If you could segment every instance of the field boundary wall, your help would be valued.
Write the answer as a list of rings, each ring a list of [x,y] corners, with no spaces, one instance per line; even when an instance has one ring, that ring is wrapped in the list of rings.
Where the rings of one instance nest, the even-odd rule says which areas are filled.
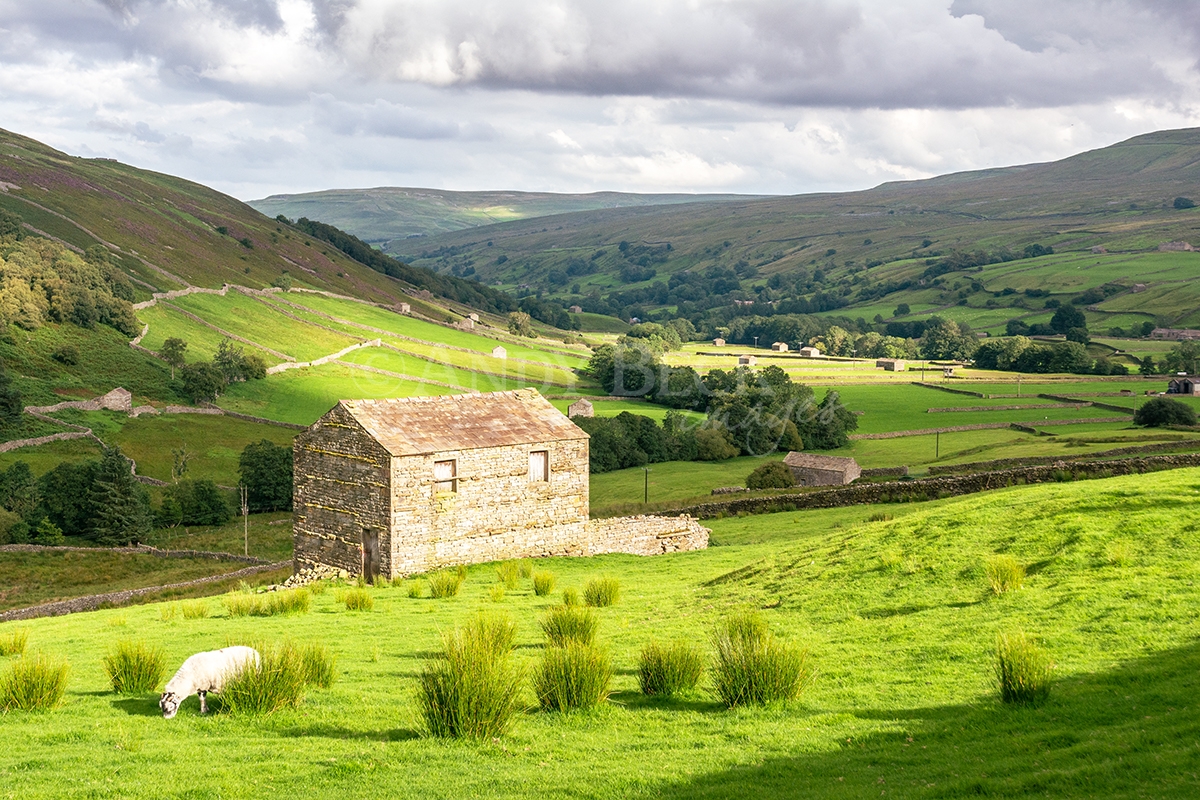
[[[805,509],[832,508],[866,504],[922,501],[963,495],[1018,485],[1093,479],[1200,466],[1200,454],[1179,454],[1101,461],[1058,462],[1054,464],[984,472],[958,476],[941,476],[915,480],[859,484],[801,493],[783,493],[770,496],[710,502],[664,511],[663,514],[684,514],[700,519],[741,513],[756,514]]]
[[[243,578],[264,572],[293,567],[290,561],[255,565],[233,572],[165,585],[118,591],[47,603],[21,609],[0,612],[0,622],[22,620],[96,610],[102,607],[123,605],[138,597],[173,590],[186,589],[236,578]]]

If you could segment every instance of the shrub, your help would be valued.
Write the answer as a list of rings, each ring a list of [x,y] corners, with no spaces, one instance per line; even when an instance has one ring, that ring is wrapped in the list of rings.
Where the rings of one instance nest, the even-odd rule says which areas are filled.
[[[594,641],[599,621],[594,612],[589,609],[579,606],[563,605],[550,610],[540,623],[549,644],[553,646],[561,646],[573,641],[591,645]]]
[[[26,648],[28,639],[28,630],[24,629],[15,629],[0,635],[0,656],[18,656],[23,654]]]
[[[299,653],[300,667],[303,681],[307,685],[314,685],[327,690],[335,680],[335,660],[326,647],[319,644],[311,644],[300,648]]]
[[[572,587],[569,587],[563,591],[563,602],[564,606],[571,607],[580,606],[580,598],[578,590]]]
[[[1192,408],[1181,401],[1165,397],[1157,397],[1147,401],[1136,410],[1133,419],[1134,424],[1150,427],[1155,427],[1171,425],[1196,426],[1198,417]]]
[[[743,705],[763,705],[776,701],[795,698],[812,679],[807,651],[787,646],[776,641],[761,616],[754,612],[743,612],[729,617],[718,629],[712,638],[717,657],[713,669],[714,692],[728,709]]]
[[[418,700],[422,715],[429,730],[435,736],[458,738],[468,737],[485,739],[503,735],[517,711],[523,674],[510,665],[510,655],[515,626],[504,618],[479,616],[463,627],[443,636],[443,657],[426,663],[419,678]]]
[[[704,656],[695,646],[685,642],[678,642],[665,646],[652,641],[643,647],[640,654],[638,671],[640,688],[645,695],[670,697],[678,693],[695,689],[704,671]]]
[[[507,589],[514,590],[518,587],[518,583],[520,575],[520,566],[517,562],[511,561],[501,563],[496,567],[496,571],[498,579]]]
[[[197,619],[206,618],[209,613],[208,603],[204,600],[195,600],[181,603],[180,612],[184,619]]]
[[[68,344],[55,349],[51,354],[52,359],[62,364],[70,366],[77,365],[80,360],[80,354],[78,348],[73,345]]]
[[[552,572],[541,570],[533,572],[532,576],[534,592],[536,596],[547,596],[553,591],[556,580]]]
[[[995,673],[1003,702],[1033,704],[1045,700],[1049,693],[1053,666],[1044,650],[1039,647],[1034,640],[1021,631],[1000,634],[997,641]]]
[[[604,577],[588,581],[584,589],[584,598],[587,605],[597,607],[608,607],[616,604],[619,596],[619,583],[617,579],[612,577]]]
[[[541,667],[534,675],[534,690],[542,709],[560,711],[591,708],[604,701],[609,694],[608,687],[613,674],[610,660],[607,654],[590,644],[572,641],[561,647],[547,648]]]
[[[102,659],[103,666],[114,692],[118,694],[137,695],[155,691],[163,678],[166,668],[166,658],[164,652],[159,648],[149,646],[142,642],[124,640],[117,643],[116,648]]]
[[[753,490],[780,488],[790,488],[796,485],[795,477],[789,468],[781,461],[773,461],[761,465],[752,471],[746,479],[746,487]]]
[[[374,605],[374,600],[372,596],[366,589],[359,588],[355,588],[346,591],[343,597],[343,601],[347,610],[352,611],[368,611],[373,609]]]
[[[1025,573],[1025,567],[1009,555],[997,555],[989,558],[985,564],[985,572],[993,592],[997,595],[1022,588]]]
[[[220,694],[224,709],[239,715],[266,715],[288,707],[293,707],[302,702],[309,668],[299,649],[287,643],[279,645],[257,647],[261,657],[259,665],[248,661],[226,678],[224,688]]]
[[[0,680],[0,710],[8,711],[13,710],[50,710],[60,703],[65,691],[69,667],[64,660],[39,654],[32,657],[25,657],[13,662],[9,670]]]
[[[443,570],[433,573],[428,579],[431,598],[441,599],[457,596],[464,579],[455,573]]]

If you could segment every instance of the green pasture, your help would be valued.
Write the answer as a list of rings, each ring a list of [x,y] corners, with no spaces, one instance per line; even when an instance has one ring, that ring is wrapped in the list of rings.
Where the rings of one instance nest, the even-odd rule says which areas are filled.
[[[596,712],[563,714],[527,711],[498,742],[443,742],[424,737],[414,701],[417,672],[438,647],[439,635],[481,609],[506,612],[518,623],[516,660],[531,670],[542,658],[537,620],[558,599],[534,597],[526,580],[495,604],[488,597],[497,577],[491,564],[472,567],[460,596],[449,600],[411,599],[404,587],[373,588],[374,611],[346,612],[334,588],[315,597],[311,613],[293,617],[229,618],[215,597],[207,619],[167,619],[156,604],[7,625],[29,629],[29,650],[68,658],[72,669],[63,708],[43,714],[12,712],[0,719],[7,743],[0,760],[4,796],[21,797],[409,797],[691,798],[908,796],[1183,797],[1200,793],[1194,765],[1200,622],[1196,526],[1184,524],[1199,502],[1200,470],[1182,470],[1145,476],[1019,488],[934,503],[790,513],[712,521],[714,546],[706,551],[650,558],[617,556],[539,561],[567,588],[606,573],[622,582],[619,605],[601,611],[599,638],[616,666],[612,699]],[[202,718],[192,697],[173,721],[162,720],[154,694],[122,698],[109,693],[99,659],[126,637],[165,648],[171,670],[196,651],[239,642],[294,640],[327,645],[338,660],[333,688],[312,691],[302,706],[264,718],[233,718],[219,711]],[[651,639],[683,639],[705,648],[713,625],[733,609],[757,607],[782,639],[807,648],[818,675],[799,700],[762,709],[723,710],[706,690],[669,701],[642,698],[633,673],[639,648]],[[1042,707],[1007,707],[998,702],[991,671],[996,634],[1016,627],[1036,637],[1056,664],[1052,694]],[[1028,567],[1023,589],[993,596],[982,567],[996,553],[1005,553]]]
[[[164,549],[209,551],[244,554],[247,543],[250,556],[277,562],[291,560],[293,552],[292,515],[289,511],[247,515],[248,524],[244,530],[242,517],[237,516],[224,526],[212,526],[164,528],[156,529],[147,544]]]
[[[604,315],[583,312],[571,314],[572,318],[579,321],[581,330],[585,332],[610,333],[624,333],[631,327],[626,322],[618,318]]]
[[[457,368],[443,363],[437,363],[386,348],[371,347],[357,350],[343,357],[341,361],[368,366],[413,377],[453,384],[465,391],[491,392],[518,388],[525,384],[494,375]]]
[[[579,366],[586,362],[588,356],[581,352],[577,355],[566,355],[562,343],[555,343],[555,348],[548,350],[504,336],[503,341],[437,324],[375,306],[313,294],[292,292],[286,295],[287,302],[304,306],[339,318],[432,343],[440,343],[488,354],[496,345],[503,345],[511,357],[527,358],[539,362],[567,366]],[[374,338],[377,334],[361,331],[362,338]],[[287,308],[294,314],[296,309]]]
[[[271,305],[230,290],[225,296],[195,294],[175,299],[171,303],[196,315],[214,325],[258,344],[292,356],[299,361],[308,361],[336,352],[362,340],[375,337],[363,335],[343,335],[300,322],[273,311]]]
[[[140,320],[150,327],[140,344],[153,351],[158,352],[167,338],[180,338],[188,344],[185,357],[188,362],[211,360],[220,345],[227,337],[220,333],[185,316],[175,309],[164,304],[148,307],[137,312]],[[269,366],[281,363],[282,359],[263,349],[237,342],[238,346],[259,356]]]
[[[635,400],[615,400],[593,397],[587,397],[592,403],[595,417],[612,417],[624,412],[628,412],[642,416],[650,417],[660,423],[671,410],[663,406]],[[565,414],[570,404],[580,398],[574,397],[565,399],[557,398],[549,400],[553,405]],[[704,414],[697,412],[682,410],[684,417],[696,423],[702,422],[705,418]]]
[[[226,409],[264,418],[307,425],[312,423],[342,399],[360,399],[455,394],[461,390],[420,383],[369,372],[334,362],[316,367],[288,370],[261,380],[233,384],[217,404]]]

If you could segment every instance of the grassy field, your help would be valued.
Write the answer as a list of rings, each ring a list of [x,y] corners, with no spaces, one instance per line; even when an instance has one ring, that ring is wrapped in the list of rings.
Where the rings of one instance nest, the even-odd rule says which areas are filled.
[[[481,608],[505,611],[519,624],[516,659],[531,668],[541,659],[537,619],[554,601],[533,596],[526,581],[497,604],[487,599],[496,574],[489,565],[472,568],[460,597],[446,601],[409,598],[404,588],[374,589],[375,611],[346,613],[331,590],[314,598],[314,611],[299,617],[228,618],[215,600],[208,619],[164,621],[156,605],[27,622],[30,649],[67,657],[73,667],[64,708],[47,714],[11,713],[0,720],[8,744],[0,758],[4,797],[228,797],[353,795],[367,797],[856,797],[886,795],[938,798],[972,795],[1083,797],[1193,796],[1200,790],[1194,769],[1200,597],[1194,553],[1200,542],[1196,526],[1178,524],[1195,505],[1199,470],[1147,476],[1015,489],[928,504],[883,507],[893,518],[870,523],[867,509],[778,514],[712,522],[715,546],[707,551],[649,559],[625,556],[545,560],[565,587],[604,573],[620,578],[620,604],[601,611],[600,639],[618,668],[611,701],[593,713],[520,715],[507,738],[477,745],[424,738],[414,702],[415,676],[444,631]],[[172,667],[196,650],[235,642],[291,639],[324,643],[336,654],[338,680],[329,691],[314,690],[301,708],[261,719],[198,715],[194,697],[170,723],[161,719],[154,695],[121,698],[108,694],[99,659],[119,639],[131,637],[164,647]],[[639,696],[633,669],[639,647],[652,638],[705,642],[714,623],[734,608],[758,607],[782,638],[808,648],[819,675],[798,702],[725,712],[705,690],[670,702]],[[991,662],[996,633],[1020,627],[1039,639],[1057,664],[1051,698],[1040,708],[1006,707],[996,699]],[[994,553],[1007,553],[1028,567],[1023,589],[997,598],[987,587],[982,564]],[[186,784],[163,782],[162,774],[188,774]]]

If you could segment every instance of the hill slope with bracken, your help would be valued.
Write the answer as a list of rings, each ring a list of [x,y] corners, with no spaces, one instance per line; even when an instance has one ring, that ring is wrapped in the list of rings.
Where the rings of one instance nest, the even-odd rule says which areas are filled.
[[[190,181],[140,169],[111,160],[76,158],[18,134],[0,130],[0,207],[21,217],[27,227],[81,252],[100,243],[110,251],[110,258],[134,280],[140,300],[154,291],[167,291],[192,285],[216,288],[226,283],[268,286],[287,272],[293,284],[349,294],[382,302],[401,299],[404,286],[345,257],[331,246],[283,226],[236,199]]]
[[[867,191],[653,207],[599,210],[511,222],[409,241],[402,255],[414,263],[461,274],[469,271],[487,283],[538,288],[569,301],[652,287],[654,282],[715,269],[728,271],[740,285],[721,301],[728,306],[734,299],[759,299],[774,275],[774,300],[787,293],[797,277],[821,271],[821,279],[795,290],[811,300],[816,291],[843,299],[817,309],[862,307],[891,291],[876,285],[920,278],[932,261],[955,251],[1021,251],[1028,246],[1052,247],[1057,252],[1089,253],[1094,246],[1125,256],[1154,252],[1161,243],[1200,235],[1200,208],[1174,208],[1175,197],[1200,197],[1200,128],[1152,133],[1055,162],[953,174],[927,180],[889,183]],[[1136,263],[1114,275],[1103,269],[1094,282],[1050,291],[1080,291],[1108,282],[1140,282],[1140,266]],[[948,306],[969,298],[889,298],[927,307]],[[644,307],[681,305],[688,297],[632,298]],[[999,292],[1008,285],[991,285],[984,274],[974,292]],[[610,305],[612,313],[631,304],[631,297],[618,297]],[[886,265],[889,273],[882,281],[873,270]],[[706,303],[723,293],[706,288]],[[1170,309],[1173,318],[1188,309]]]

